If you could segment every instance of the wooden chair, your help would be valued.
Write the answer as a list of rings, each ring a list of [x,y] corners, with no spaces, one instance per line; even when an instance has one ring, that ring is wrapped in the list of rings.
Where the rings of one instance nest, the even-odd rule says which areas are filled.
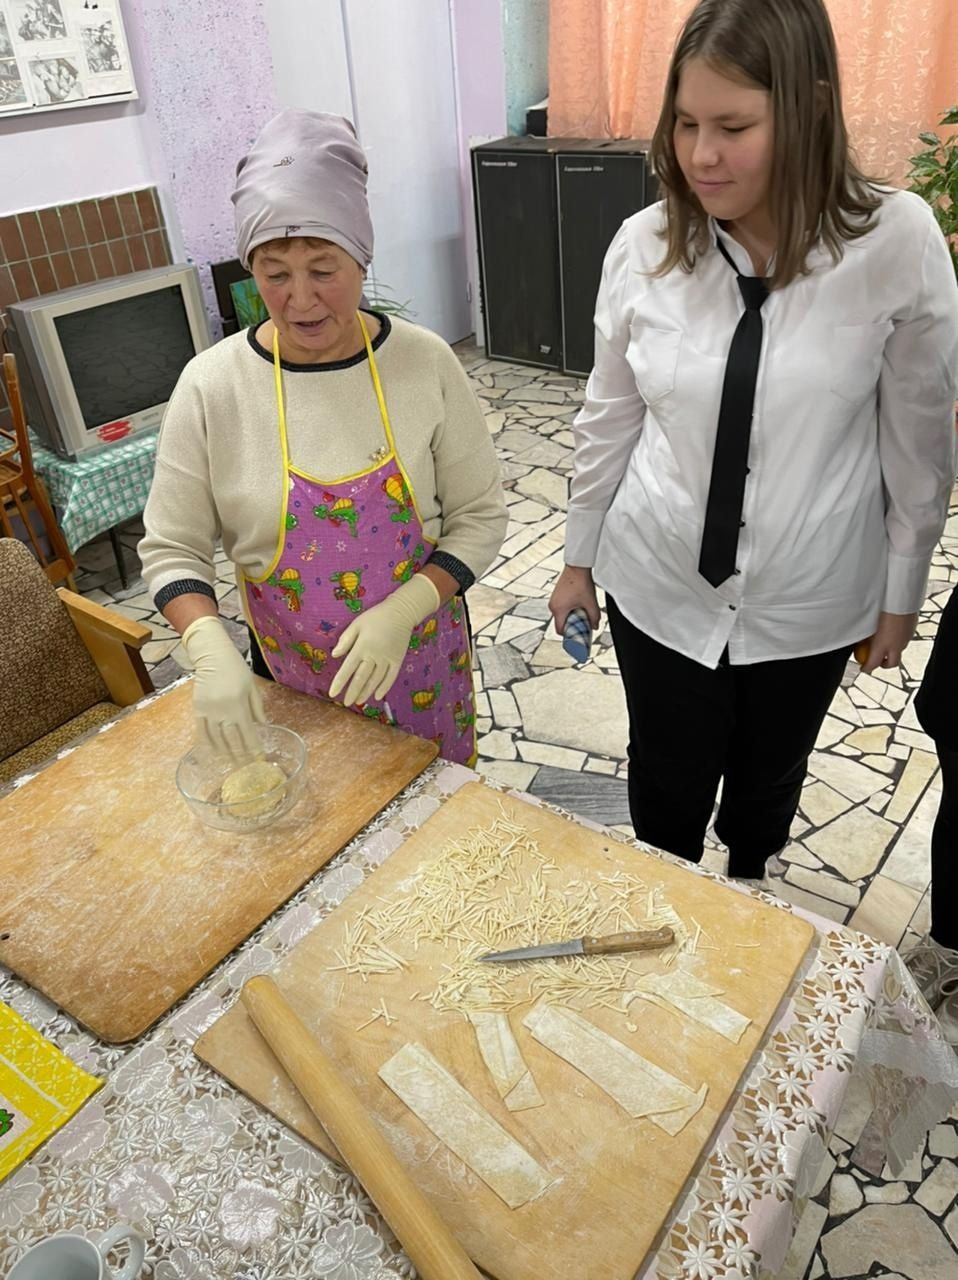
[[[152,636],[151,630],[65,589],[55,589],[27,547],[16,539],[0,538],[0,785],[44,761],[81,734],[114,717],[120,708],[133,704],[154,689],[139,651]]]
[[[74,588],[72,577],[76,564],[57,522],[41,479],[35,474],[15,357],[8,352],[2,357],[5,384],[14,424],[13,432],[0,428],[0,535],[10,538],[18,537],[11,520],[18,515],[25,531],[19,537],[23,542],[29,540],[35,557],[52,583],[65,581]],[[31,517],[34,513],[38,516],[49,547],[48,552]]]

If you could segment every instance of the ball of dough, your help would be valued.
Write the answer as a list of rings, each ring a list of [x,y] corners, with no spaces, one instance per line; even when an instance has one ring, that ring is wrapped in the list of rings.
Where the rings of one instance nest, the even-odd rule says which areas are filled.
[[[227,776],[221,787],[221,802],[231,805],[232,815],[245,818],[258,818],[272,812],[280,803],[286,791],[282,785],[286,780],[286,775],[278,765],[261,760],[244,765]]]

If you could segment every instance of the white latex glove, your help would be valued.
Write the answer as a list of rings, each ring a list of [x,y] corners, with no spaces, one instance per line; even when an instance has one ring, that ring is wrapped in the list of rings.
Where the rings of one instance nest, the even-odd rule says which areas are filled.
[[[345,658],[330,687],[330,697],[335,698],[350,683],[343,700],[345,705],[362,705],[372,697],[383,699],[391,688],[405,659],[413,629],[440,607],[440,595],[435,585],[424,573],[418,573],[391,593],[385,600],[357,617],[344,631],[332,653],[333,658]]]
[[[182,642],[194,670],[193,704],[198,740],[206,742],[216,750],[235,756],[260,754],[260,747],[254,729],[256,723],[266,723],[261,697],[250,669],[233,643],[219,617],[204,615],[192,622],[183,633]]]

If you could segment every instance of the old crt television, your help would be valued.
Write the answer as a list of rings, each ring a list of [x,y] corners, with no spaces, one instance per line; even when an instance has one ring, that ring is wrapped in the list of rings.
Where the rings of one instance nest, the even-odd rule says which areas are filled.
[[[8,306],[6,343],[17,357],[29,425],[48,447],[64,457],[79,458],[137,433],[157,428],[183,366],[198,352],[210,346],[208,323],[196,268],[183,264],[135,273],[69,289]]]

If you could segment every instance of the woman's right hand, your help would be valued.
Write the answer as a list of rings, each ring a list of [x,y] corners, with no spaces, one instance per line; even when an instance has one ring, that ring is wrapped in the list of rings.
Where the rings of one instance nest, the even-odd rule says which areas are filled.
[[[591,568],[566,565],[559,576],[549,602],[549,607],[553,617],[556,632],[562,636],[567,618],[574,608],[580,607],[584,609],[594,630],[598,629],[601,617]]]
[[[209,744],[218,752],[237,757],[261,754],[255,726],[266,722],[261,697],[252,672],[235,646],[218,616],[204,615],[192,622],[183,632],[182,642],[194,670],[193,691],[193,707],[198,739]]]

